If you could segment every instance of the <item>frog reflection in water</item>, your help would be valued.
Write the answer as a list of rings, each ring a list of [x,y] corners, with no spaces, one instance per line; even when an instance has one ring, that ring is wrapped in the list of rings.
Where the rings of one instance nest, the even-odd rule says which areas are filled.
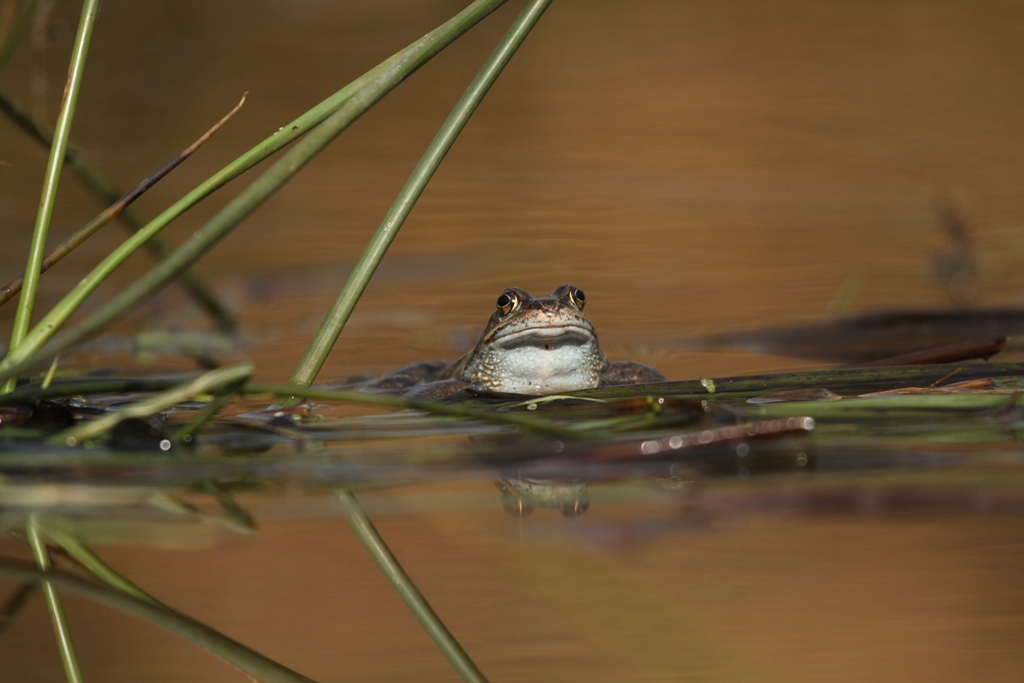
[[[582,290],[570,284],[562,284],[549,296],[533,298],[526,291],[513,287],[505,290],[497,299],[497,307],[475,347],[454,363],[424,362],[410,364],[368,386],[371,390],[408,389],[407,397],[422,400],[441,400],[467,389],[531,395],[542,395],[597,387],[665,381],[665,377],[655,369],[640,363],[629,361],[610,362],[600,349],[593,326],[583,312],[586,299]]]
[[[442,400],[472,390],[534,395],[550,394],[597,387],[666,381],[661,373],[645,364],[629,361],[610,362],[600,349],[593,326],[583,312],[586,297],[582,290],[570,284],[562,284],[549,296],[534,298],[520,288],[508,288],[497,298],[497,307],[475,347],[455,362],[421,362],[410,364],[368,386],[371,390],[408,390],[405,396],[420,400]],[[590,506],[586,481],[534,480],[510,476],[496,481],[504,508],[511,514],[522,517],[539,508],[556,508],[569,517],[579,516]]]

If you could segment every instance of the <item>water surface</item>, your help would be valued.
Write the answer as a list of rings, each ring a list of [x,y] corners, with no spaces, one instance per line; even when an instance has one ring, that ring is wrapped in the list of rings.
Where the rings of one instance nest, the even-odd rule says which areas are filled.
[[[1018,305],[1021,293],[1024,75],[1024,13],[1018,4],[995,2],[697,4],[558,1],[554,4],[474,117],[420,201],[341,338],[320,378],[379,371],[416,359],[456,356],[473,341],[503,288],[515,284],[538,295],[568,280],[586,289],[589,312],[610,357],[647,361],[675,379],[814,367],[817,362],[776,356],[686,352],[677,340],[698,334],[823,318],[845,283],[861,282],[851,310],[945,306],[951,299],[932,267],[949,242],[937,219],[936,198],[952,200],[970,229],[979,267],[975,305]],[[521,520],[505,514],[491,479],[482,476],[362,495],[386,539],[437,610],[491,680],[908,681],[1017,680],[1022,657],[1024,528],[1016,515],[990,512],[973,499],[903,511],[851,504],[828,513],[736,504],[701,509],[654,487],[594,486],[591,510],[576,520],[545,509]],[[150,217],[242,151],[460,9],[460,3],[180,2],[167,5],[106,0],[97,29],[72,138],[126,188],[187,145],[248,92],[247,106],[217,137],[137,204]],[[320,492],[244,498],[260,525],[253,537],[203,531],[175,536],[176,550],[131,544],[97,548],[110,563],[161,599],[317,680],[452,680],[452,673]],[[430,138],[520,6],[510,3],[385,99],[197,267],[240,315],[246,344],[235,355],[255,359],[260,380],[286,380],[351,265]],[[70,597],[67,610],[88,679],[234,681],[239,673],[155,628]],[[0,274],[16,275],[27,247],[46,155],[0,120]],[[59,4],[35,51],[21,50],[0,76],[0,85],[53,120],[79,9]],[[63,681],[43,604],[37,598],[0,639],[0,659],[14,680]],[[205,322],[179,292],[169,290],[116,328],[114,339],[68,361],[98,366],[128,363],[130,346],[115,342],[143,329],[201,329]],[[51,304],[123,235],[113,226],[43,279],[42,301]],[[66,174],[53,228],[55,240],[89,219],[100,207]],[[179,243],[237,191],[234,185],[164,231]],[[148,266],[141,255],[95,297],[106,298]],[[794,482],[747,481],[739,499]],[[157,358],[151,370],[190,365]],[[738,483],[709,482],[708,496]]]

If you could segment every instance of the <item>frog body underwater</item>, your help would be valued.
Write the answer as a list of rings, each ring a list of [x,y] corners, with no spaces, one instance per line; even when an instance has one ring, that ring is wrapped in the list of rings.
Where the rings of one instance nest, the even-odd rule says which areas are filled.
[[[630,361],[611,362],[600,349],[593,326],[583,312],[586,299],[582,290],[568,283],[560,286],[549,296],[533,297],[520,288],[508,288],[497,298],[497,306],[475,347],[450,365],[440,361],[415,362],[368,385],[369,390],[408,390],[406,397],[422,400],[440,400],[467,389],[530,395],[542,395],[597,387],[666,381],[664,375],[647,365]]]

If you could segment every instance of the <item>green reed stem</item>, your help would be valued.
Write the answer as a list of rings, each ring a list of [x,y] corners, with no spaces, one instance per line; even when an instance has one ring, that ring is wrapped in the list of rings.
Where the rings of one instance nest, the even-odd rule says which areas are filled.
[[[73,445],[99,436],[126,419],[136,417],[145,417],[190,399],[198,394],[215,391],[225,386],[239,383],[251,376],[254,367],[250,364],[243,364],[208,372],[188,382],[177,385],[156,395],[122,409],[108,412],[102,416],[59,432],[48,439],[52,442]]]
[[[381,259],[428,182],[483,97],[549,4],[551,0],[534,0],[521,13],[458,103],[425,153],[350,275],[349,279],[289,383],[305,389],[312,383]],[[409,609],[464,681],[477,683],[486,682],[486,678],[438,617],[392,553],[352,493],[346,490],[336,490],[333,496],[356,535]]]
[[[54,358],[41,383],[41,388],[45,390],[45,389],[49,388],[56,374],[57,369],[59,365],[60,356],[58,355],[54,357]]]
[[[117,572],[86,546],[66,532],[47,527],[43,531],[47,537],[57,544],[99,578],[111,586],[139,599],[159,607],[164,607],[161,603],[130,581]]]
[[[190,617],[165,607],[159,607],[118,590],[62,573],[50,571],[41,571],[23,563],[0,559],[0,576],[23,581],[41,581],[150,621],[203,648],[259,680],[269,683],[314,683],[316,682],[272,660]]]
[[[42,193],[25,272],[23,289],[17,307],[9,344],[10,351],[15,354],[27,337],[39,281],[49,227],[63,163],[80,88],[90,41],[98,10],[99,0],[84,0],[78,31],[75,39],[64,97],[54,133],[54,138],[45,173]],[[15,383],[12,377],[0,389],[0,394],[13,390]]]
[[[403,601],[460,676],[467,682],[486,683],[486,678],[441,621],[394,556],[352,493],[347,490],[335,490],[334,497],[352,529]]]
[[[83,680],[63,608],[60,596],[55,585],[48,581],[44,581],[42,585],[45,598],[50,614],[62,661],[67,678],[70,683],[79,683]],[[44,572],[49,572],[51,565],[49,554],[37,525],[37,521],[33,515],[26,530],[33,556],[38,567]]]
[[[549,4],[551,0],[534,0],[521,13],[467,89],[425,152],[354,267],[340,293],[293,374],[289,383],[302,387],[310,386],[318,374],[369,281],[422,192],[474,111]]]
[[[435,55],[507,0],[477,0],[465,10],[406,49],[374,68],[231,164],[167,210],[130,238],[107,257],[27,335],[24,343],[0,364],[0,381],[5,380],[97,332],[133,306],[165,286],[199,258],[272,195],[316,154],[364,112]],[[101,282],[143,243],[186,209],[254,164],[280,148],[319,121],[320,125],[166,259],[91,316],[43,348],[44,344]]]

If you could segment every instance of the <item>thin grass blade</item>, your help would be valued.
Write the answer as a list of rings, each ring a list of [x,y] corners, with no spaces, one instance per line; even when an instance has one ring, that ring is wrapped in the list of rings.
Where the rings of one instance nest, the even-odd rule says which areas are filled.
[[[88,49],[99,6],[99,0],[85,0],[73,49],[63,101],[54,134],[54,138],[45,174],[42,193],[25,272],[22,296],[19,300],[9,343],[11,353],[16,352],[25,340],[29,328],[37,290],[50,222],[77,101],[81,86]],[[10,392],[14,387],[14,381],[7,381],[0,389],[0,393]]]

